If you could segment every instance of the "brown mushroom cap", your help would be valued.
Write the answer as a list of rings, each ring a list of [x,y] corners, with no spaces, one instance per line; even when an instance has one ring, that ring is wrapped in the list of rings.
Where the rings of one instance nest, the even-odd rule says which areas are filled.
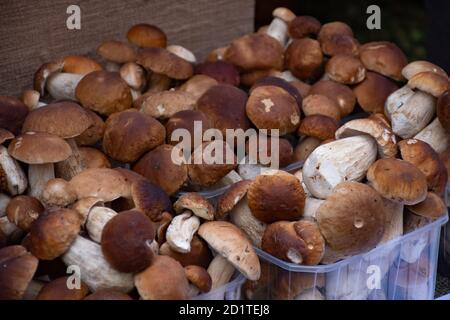
[[[2,144],[6,141],[11,140],[15,137],[14,134],[7,130],[2,128],[0,128],[0,144]]]
[[[401,72],[407,63],[407,59],[402,50],[393,43],[383,41],[385,42],[372,42],[364,44],[360,48],[360,58],[366,69],[377,72],[385,76],[393,79],[399,81],[403,79]]]
[[[29,110],[27,106],[23,102],[18,99],[14,97],[6,96],[0,96],[0,127],[9,131],[10,131],[14,134],[20,133],[20,131],[26,117],[27,117]]]
[[[288,31],[291,38],[298,39],[317,35],[322,27],[321,23],[315,18],[311,16],[298,16],[291,20],[288,27]]]
[[[276,173],[268,175],[259,175],[250,186],[247,193],[248,205],[253,215],[259,220],[266,223],[270,223],[282,220],[296,220],[302,217],[305,203],[305,194],[302,186],[300,182],[294,175],[281,171],[277,171]]]
[[[274,69],[281,70],[283,65],[283,48],[277,40],[266,34],[255,33],[246,35],[234,40],[225,51],[224,60],[232,64],[245,71],[268,69]]]
[[[427,180],[428,186],[430,189],[434,186],[439,178],[440,173],[441,169],[442,163],[436,151],[428,144],[420,140],[414,139],[405,139],[398,143],[402,159],[409,162],[419,169],[425,176]]]
[[[306,137],[304,138],[299,140],[298,144],[297,145],[294,150],[294,157],[295,161],[303,161],[307,159],[307,158],[312,152],[316,148],[320,145],[322,141],[321,140],[314,137]]]
[[[298,89],[293,85],[287,81],[279,77],[275,76],[268,76],[260,79],[255,82],[250,90],[250,94],[255,88],[262,86],[276,86],[281,88],[285,90],[294,97],[298,105],[301,106],[302,102],[302,95]]]
[[[166,255],[171,257],[181,263],[182,266],[185,267],[189,265],[197,265],[202,267],[207,268],[213,258],[211,251],[208,246],[204,240],[195,235],[194,236],[190,244],[191,246],[191,251],[187,253],[182,253],[172,250],[168,243],[163,243],[160,247],[160,255]]]
[[[133,171],[137,172],[162,189],[170,195],[177,191],[186,183],[188,175],[187,165],[183,164],[179,164],[173,161],[173,153],[175,149],[172,145],[163,144],[144,155],[136,164],[133,168]]]
[[[280,76],[280,71],[273,69],[265,69],[261,70],[254,70],[243,73],[241,73],[240,78],[240,84],[245,87],[249,87],[253,86],[256,82],[264,78],[269,77],[275,77]]]
[[[261,164],[265,166],[273,166],[277,165],[282,168],[288,165],[293,162],[293,148],[291,144],[288,139],[276,137],[268,136],[260,133],[255,137],[257,137],[256,142],[252,141],[252,138],[246,141],[245,150],[249,160],[257,164]],[[278,155],[272,155],[272,145],[278,145]],[[275,161],[278,161],[276,165]]]
[[[226,129],[241,129],[245,131],[250,128],[250,122],[245,111],[245,105],[247,101],[247,94],[242,90],[230,85],[218,85],[212,87],[203,94],[204,95],[197,100],[198,109],[204,113],[209,120],[209,125],[213,128],[220,130],[225,137],[226,133]]]
[[[78,150],[85,168],[85,169],[96,168],[111,168],[111,163],[105,154],[99,150],[91,147],[79,147]]]
[[[219,60],[214,62],[206,62],[195,65],[194,72],[196,74],[201,74],[206,75],[216,80],[220,83],[224,84],[228,84],[234,86],[239,86],[240,79],[238,70],[236,68],[233,64],[223,61]]]
[[[71,73],[76,74],[85,75],[92,72],[102,70],[101,65],[91,58],[79,55],[70,55],[63,58],[63,67],[62,71],[66,73]]]
[[[224,219],[228,214],[247,193],[248,189],[253,181],[249,180],[242,180],[231,185],[220,197],[217,202],[216,219],[219,220]]]
[[[57,208],[45,214],[40,215],[38,219],[32,224],[29,236],[29,250],[33,255],[42,260],[52,260],[60,256],[68,250],[70,246],[77,236],[80,230],[81,218],[77,211],[71,209]]]
[[[367,72],[366,77],[363,81],[353,88],[353,91],[357,99],[358,103],[364,111],[374,113],[384,113],[384,108],[385,102],[388,96],[392,93],[398,89],[398,87],[394,82],[387,78],[377,73],[373,72]]]
[[[339,121],[341,117],[341,111],[335,100],[324,95],[318,94],[309,94],[303,101],[302,106],[302,110],[305,116],[309,116],[317,114],[327,116]]]
[[[127,33],[127,37],[128,41],[140,47],[158,47],[165,48],[167,43],[167,38],[165,33],[161,29],[156,26],[142,23],[143,24],[137,24],[133,26],[129,29]]]
[[[104,131],[105,127],[105,124],[102,118],[90,109],[84,109],[85,111],[91,119],[92,123],[92,126],[85,130],[82,134],[75,138],[75,142],[76,142],[78,146],[94,145],[103,138]]]
[[[427,193],[427,183],[425,175],[415,166],[406,161],[393,158],[388,158],[386,159],[381,159],[372,164],[368,170],[367,177],[369,184],[384,197],[398,203],[413,205],[423,201],[426,197]]]
[[[89,197],[95,197],[103,200],[104,201],[111,201],[121,197],[129,197],[130,193],[130,185],[122,174],[112,169],[106,168],[95,168],[91,169],[86,169],[79,174],[72,178],[70,182],[69,182],[76,191],[78,199]]]
[[[27,132],[20,135],[13,139],[8,148],[9,154],[15,158],[25,163],[32,164],[37,164],[54,163],[62,161],[68,158],[72,153],[70,145],[63,139],[56,135],[42,132]]]
[[[333,250],[338,251],[345,255],[357,254],[371,249],[376,246],[383,236],[385,223],[385,214],[382,199],[378,193],[370,187],[364,184],[356,182],[344,182],[337,185],[325,201],[319,208],[316,213],[316,218],[321,232],[327,243]]]
[[[359,83],[365,79],[366,74],[366,70],[363,65],[359,59],[350,55],[343,54],[339,54],[334,56],[327,62],[326,67],[326,74],[330,79],[339,83],[346,84],[350,85]]]
[[[102,251],[107,261],[116,269],[121,272],[128,273],[134,273],[142,271],[151,264],[154,254],[150,247],[150,243],[154,241],[155,233],[153,225],[150,219],[141,212],[137,210],[131,210],[119,213],[107,222],[102,231],[101,242]]]
[[[148,216],[152,221],[156,222],[160,221],[162,217],[164,212],[173,212],[172,208],[172,204],[169,197],[162,189],[155,185],[145,180],[138,180],[132,183],[131,192],[132,198],[136,208]]]
[[[188,298],[189,287],[189,283],[184,270],[180,263],[168,256],[155,256],[151,265],[146,269],[140,273],[135,275],[134,279],[135,285],[141,297],[146,300],[183,300]]]
[[[133,109],[115,113],[108,117],[106,122],[105,131],[103,139],[103,149],[107,155],[116,160],[123,162],[133,162],[139,159],[145,153],[164,143],[165,139],[165,129],[163,125],[153,118],[145,114]]]
[[[24,294],[36,271],[39,260],[31,254],[22,246],[14,245],[15,246],[10,246],[0,249],[0,299],[3,300],[22,299]]]
[[[332,56],[340,54],[344,54],[354,56],[359,56],[359,42],[353,37],[346,34],[333,34],[325,40],[321,42],[321,46],[322,50],[325,55]]]
[[[111,41],[106,41],[101,44],[97,49],[97,53],[105,59],[109,61],[121,64],[128,62],[134,61],[136,57],[136,53],[133,47],[126,43],[119,41],[113,40],[109,40]]]
[[[132,105],[132,98],[130,89],[123,79],[120,77],[119,73],[104,71],[95,71],[87,75],[81,79],[76,88],[75,93],[77,98],[83,106],[104,115],[109,115],[115,112],[122,111],[131,107]]]
[[[211,277],[205,268],[195,265],[190,265],[185,267],[185,270],[187,278],[190,282],[202,292],[205,293],[210,291],[212,287],[212,281]]]
[[[188,80],[182,85],[180,86],[179,90],[189,93],[196,101],[209,89],[214,86],[218,84],[218,81],[214,79],[209,76],[202,74],[196,74]]]
[[[190,210],[195,215],[206,220],[213,220],[215,215],[215,210],[211,203],[205,198],[201,195],[197,193],[193,192],[188,192],[179,197],[177,201],[174,204],[174,209],[177,214],[181,213],[186,210]]]
[[[345,35],[353,37],[353,32],[350,26],[343,22],[338,21],[334,21],[334,22],[327,23],[322,26],[319,33],[317,38],[321,43],[326,41],[330,38],[335,35]]]
[[[421,60],[417,60],[419,61],[414,61],[405,66],[402,71],[402,75],[408,80],[409,80],[413,77],[419,73],[430,71],[428,72],[433,72],[448,78],[447,74],[443,69],[436,65],[430,62]]]
[[[86,300],[132,300],[132,298],[127,294],[109,289],[99,289],[101,290],[97,290],[93,293],[88,295],[83,299]]]
[[[340,109],[342,118],[350,114],[353,110],[356,102],[356,98],[354,94],[350,88],[342,84],[340,84],[330,80],[321,80],[312,85],[309,92],[309,95],[315,94],[319,94],[324,95],[331,99],[335,100]]]
[[[300,111],[296,101],[287,91],[277,86],[261,86],[253,89],[247,102],[246,107],[247,115],[257,128],[261,129],[279,129],[279,135],[284,135],[293,132],[297,129],[300,122]],[[270,130],[267,134],[274,134]]]
[[[171,137],[175,130],[179,129],[183,129],[187,130],[190,134],[191,138],[191,151],[198,147],[200,142],[196,142],[194,138],[195,132],[194,130],[196,121],[201,123],[202,130],[201,134],[203,134],[206,130],[210,128],[209,120],[203,112],[199,110],[184,110],[176,113],[168,120],[165,126],[166,130],[167,143],[172,145],[176,145],[181,142],[174,138],[177,136]]]
[[[148,92],[137,99],[134,103],[135,108],[139,109],[143,113],[158,119],[165,119],[169,118],[179,111],[195,109],[196,104],[196,100],[190,93],[178,90],[179,91],[165,90],[167,91],[155,92]]]
[[[145,68],[155,73],[165,75],[173,79],[181,80],[190,78],[193,74],[193,67],[191,63],[164,49],[155,47],[138,50],[137,54],[136,63],[141,65]]]
[[[417,74],[408,81],[408,86],[413,89],[417,89],[432,95],[435,97],[439,97],[447,91],[450,87],[450,83],[447,76],[446,77],[434,72],[429,71],[423,72]]]
[[[227,221],[210,221],[202,224],[198,231],[198,235],[202,237],[217,253],[224,257],[247,278],[251,280],[257,280],[260,276],[260,263],[258,257],[246,235],[236,226]]]
[[[442,96],[438,99],[437,106],[437,115],[440,122],[447,132],[448,133],[450,134],[450,90],[449,90],[442,94]]]
[[[85,283],[81,282],[80,288],[68,288],[68,282],[70,281],[70,277],[66,276],[55,279],[44,285],[37,295],[36,300],[81,300],[89,293],[89,289]]]
[[[322,71],[323,54],[318,41],[310,38],[304,38],[302,39],[297,39],[293,40],[286,50],[285,55],[285,67],[291,71],[293,75],[301,80],[307,80],[317,78]]]
[[[316,137],[321,140],[325,140],[334,138],[335,133],[339,126],[338,122],[334,119],[323,115],[316,114],[305,117],[302,121],[298,130],[298,134],[304,136]]]
[[[409,210],[418,215],[427,218],[435,219],[441,217],[447,213],[447,207],[443,200],[436,193],[432,192],[428,192],[425,200],[417,204],[408,207]]]
[[[211,142],[206,142],[193,151],[190,164],[188,164],[188,176],[191,184],[198,187],[207,187],[213,185],[225,176],[232,170],[236,168],[237,162],[234,152],[227,143],[221,140],[215,140]],[[219,164],[214,160],[218,160]],[[227,161],[231,159],[231,163]]]
[[[52,103],[34,110],[26,118],[22,128],[22,132],[44,132],[56,135],[64,139],[73,138],[81,134],[93,124],[92,120],[83,108],[76,103],[68,101],[61,101]]]
[[[319,228],[315,222],[306,220],[294,221],[296,222],[279,221],[268,225],[264,232],[261,248],[265,251],[280,259],[293,263],[309,265],[315,265],[319,264],[323,256],[325,249],[325,241],[320,232]]]
[[[42,199],[44,203],[48,206],[53,206],[64,207],[69,205],[73,203],[77,200],[77,195],[71,184],[65,180],[60,178],[55,178],[57,179],[52,179],[48,180],[42,193]]]
[[[43,213],[45,209],[39,200],[33,197],[25,195],[21,195],[15,197],[10,200],[6,208],[6,213],[9,221],[17,226],[21,229],[27,232],[29,231],[33,222]]]

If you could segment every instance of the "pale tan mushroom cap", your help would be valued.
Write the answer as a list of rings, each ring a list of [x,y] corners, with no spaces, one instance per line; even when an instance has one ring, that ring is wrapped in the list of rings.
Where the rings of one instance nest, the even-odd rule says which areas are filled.
[[[434,72],[428,71],[426,72],[422,72],[417,74],[411,78],[408,82],[408,86],[413,89],[417,89],[432,95],[435,97],[439,97],[446,91],[450,88],[450,83],[447,77],[446,77]]]
[[[191,211],[197,216],[204,219],[209,220],[214,220],[215,210],[211,203],[205,198],[197,193],[191,192],[182,195],[174,204],[174,209],[176,213],[181,213],[186,209]]]

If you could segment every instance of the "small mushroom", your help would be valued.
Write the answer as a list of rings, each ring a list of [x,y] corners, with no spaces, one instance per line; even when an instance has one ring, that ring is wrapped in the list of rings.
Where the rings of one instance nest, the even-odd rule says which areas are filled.
[[[315,18],[311,16],[297,16],[289,22],[288,28],[289,36],[294,39],[298,39],[307,37],[312,36],[316,36],[319,32],[322,26],[320,22]]]
[[[107,156],[101,151],[95,148],[89,147],[80,147],[79,149],[79,153],[83,163],[86,169],[97,168],[111,168],[111,163]]]
[[[134,48],[130,45],[126,43],[119,41],[113,40],[108,41],[104,41],[98,46],[96,51],[98,55],[107,60],[107,64],[106,69],[109,71],[118,71],[121,64],[126,64],[126,63],[134,61],[136,56],[136,52]]]
[[[21,229],[26,232],[30,231],[31,226],[36,219],[43,213],[45,209],[38,199],[33,197],[24,195],[20,195],[15,197],[10,200],[6,208],[6,213],[8,217],[9,221],[13,223]]]
[[[214,207],[210,204],[208,200],[199,194],[191,192],[192,193],[186,193],[181,196],[174,204],[174,209],[176,213],[180,213],[184,211],[184,210],[188,210],[192,212],[196,216],[206,220],[213,220],[215,215],[215,211]]]
[[[287,69],[291,71],[294,76],[301,80],[308,80],[316,78],[320,75],[322,71],[323,55],[319,41],[308,38],[294,39],[287,48],[285,54],[285,65]]]
[[[128,30],[127,34],[127,38],[129,42],[136,45],[140,47],[158,47],[165,48],[167,43],[167,37],[165,33],[161,29],[156,26],[142,23],[134,25]]]
[[[70,183],[63,179],[58,178],[52,179],[47,181],[43,190],[42,195],[42,201],[48,206],[54,206],[65,207],[70,205],[77,200],[77,196],[76,192],[70,184]]]
[[[415,214],[424,217],[431,219],[436,219],[446,214],[447,210],[446,206],[443,200],[437,194],[432,192],[428,192],[425,200],[412,206],[408,206],[408,209]]]
[[[200,224],[200,219],[188,211],[185,212],[174,217],[171,222],[167,229],[166,236],[167,243],[171,246],[171,248],[175,251],[182,253],[186,253],[190,251],[190,244],[194,235],[199,228]]]
[[[324,115],[318,114],[313,114],[305,117],[302,121],[299,128],[297,133],[302,136],[314,137],[322,141],[329,139],[333,139],[335,137],[335,133],[338,128],[338,122],[334,119],[330,117]]]
[[[329,80],[321,80],[312,85],[308,94],[309,95],[317,94],[320,95],[324,95],[336,102],[340,109],[341,114],[341,118],[346,116],[350,114],[353,110],[356,102],[356,98],[354,93],[349,87],[339,83]]]
[[[185,269],[186,275],[190,283],[200,290],[200,292],[205,293],[210,291],[212,287],[212,281],[211,277],[207,271],[207,270],[200,266],[193,265],[189,265],[184,268]]]
[[[278,40],[283,47],[286,45],[288,38],[288,28],[289,24],[296,16],[292,11],[287,8],[282,7],[278,7],[273,10],[272,14],[273,18],[266,31],[268,35]]]
[[[194,235],[190,244],[190,251],[185,253],[178,252],[172,249],[172,248],[167,242],[163,243],[160,247],[160,255],[166,255],[171,257],[181,263],[181,265],[185,267],[189,265],[197,265],[202,267],[207,268],[213,258],[211,251],[208,246],[207,243],[196,235]]]
[[[318,114],[320,115],[327,116],[336,120],[339,121],[341,117],[341,112],[340,108],[335,101],[335,100],[328,97],[324,95],[316,94],[311,94],[303,99],[302,108],[303,113],[307,116]]]
[[[357,58],[350,55],[340,54],[334,56],[327,62],[326,67],[326,74],[328,78],[336,82],[349,85],[353,85],[361,82],[365,79],[366,75],[366,70],[363,65],[361,61]]]

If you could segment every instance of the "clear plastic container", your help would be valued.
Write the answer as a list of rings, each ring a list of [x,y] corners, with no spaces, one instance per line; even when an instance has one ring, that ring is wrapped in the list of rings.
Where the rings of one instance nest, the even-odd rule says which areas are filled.
[[[443,226],[441,234],[439,254],[439,266],[438,270],[440,274],[446,277],[450,278],[450,223]],[[447,207],[450,207],[450,181],[447,185],[445,196],[446,196],[446,201]]]
[[[305,266],[289,263],[278,259],[261,250],[256,250],[263,264],[264,276],[260,286],[252,291],[248,291],[250,286],[245,286],[246,296],[255,299],[312,299],[345,300],[426,300],[434,299],[434,294],[436,279],[440,229],[449,220],[447,215],[423,227],[380,246],[366,253],[351,257],[333,264],[314,266]]]
[[[213,290],[207,293],[197,296],[193,300],[241,300],[241,290],[242,286],[246,279],[242,274],[239,273],[235,275],[234,279],[225,285],[219,288]]]
[[[436,299],[437,300],[450,300],[450,294],[449,294],[442,296]]]

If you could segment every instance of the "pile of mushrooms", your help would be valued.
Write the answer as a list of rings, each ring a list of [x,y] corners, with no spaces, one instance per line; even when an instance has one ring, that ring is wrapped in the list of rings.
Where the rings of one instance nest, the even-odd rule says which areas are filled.
[[[270,286],[273,299],[329,299],[328,291],[336,292],[335,280],[319,275],[280,273],[276,279],[270,276],[272,268],[258,259],[254,246],[288,263],[307,265],[327,264],[368,251],[447,214],[443,199],[449,171],[450,96],[448,75],[441,68],[427,61],[408,62],[401,50],[391,42],[373,42],[360,45],[349,26],[341,21],[322,24],[311,16],[297,16],[286,8],[276,8],[270,25],[211,51],[202,63],[186,48],[168,43],[166,34],[156,26],[141,23],[130,28],[125,41],[111,40],[99,44],[96,57],[72,55],[41,65],[34,75],[34,89],[25,90],[20,98],[0,95],[0,299],[191,299],[227,284],[239,273],[248,278],[243,291],[247,298],[258,298]],[[230,150],[225,140],[228,129],[253,129],[270,132],[257,145],[258,150],[270,152],[271,141],[279,143],[279,166],[287,170],[273,169],[257,155],[255,164],[246,162],[250,157],[248,136],[245,141],[248,154],[234,156],[232,164],[200,163],[208,148]],[[171,134],[177,129],[186,129],[194,136],[194,121],[202,122],[202,130],[215,129],[223,135],[224,140],[191,141],[193,164],[175,163],[171,159],[176,143]],[[399,253],[406,264],[419,260],[425,247],[420,243]],[[336,298],[365,298],[342,285]],[[205,195],[225,186],[225,191],[216,198]],[[347,282],[355,275],[349,270]]]

